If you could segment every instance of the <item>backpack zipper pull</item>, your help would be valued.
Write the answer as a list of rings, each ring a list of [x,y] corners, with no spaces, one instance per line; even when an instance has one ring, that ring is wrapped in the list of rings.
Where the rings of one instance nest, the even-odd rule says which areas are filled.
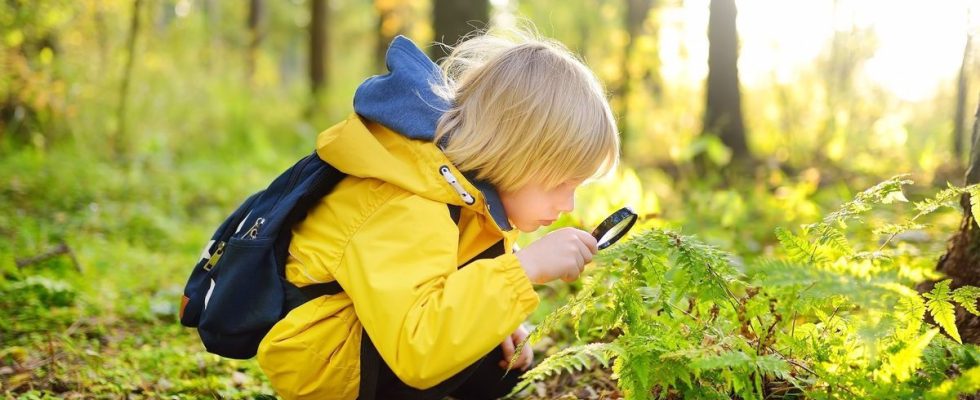
[[[264,218],[258,217],[253,226],[248,230],[244,236],[250,239],[256,239],[260,228],[264,224],[265,220]]]
[[[210,271],[217,263],[223,253],[226,242],[218,242],[218,245],[215,251],[208,260],[208,262],[202,267],[206,271]]]

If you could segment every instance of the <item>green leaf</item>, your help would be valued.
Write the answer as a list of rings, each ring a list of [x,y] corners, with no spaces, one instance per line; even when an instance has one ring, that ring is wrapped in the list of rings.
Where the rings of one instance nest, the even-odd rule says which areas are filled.
[[[821,254],[818,254],[818,249],[805,238],[794,234],[778,226],[775,230],[775,235],[792,260],[801,263],[810,263],[816,261],[824,261]]]
[[[883,198],[881,202],[883,204],[890,204],[896,201],[904,202],[908,202],[908,199],[904,195],[900,187],[898,190],[892,191],[887,193]]]
[[[963,372],[960,376],[951,378],[932,388],[926,395],[926,399],[953,399],[962,394],[974,394],[980,390],[980,366],[977,366]]]
[[[891,224],[887,223],[873,229],[873,235],[893,235],[912,230],[919,230],[925,228],[925,225],[916,223],[911,220],[909,220],[899,224]]]
[[[926,310],[926,306],[921,296],[917,294],[912,295],[903,297],[899,300],[895,309],[898,319],[906,324],[906,327],[898,332],[898,336],[904,340],[910,339],[919,333]]]
[[[980,310],[977,309],[977,301],[980,296],[980,288],[972,286],[965,286],[958,288],[952,292],[952,300],[959,304],[970,313],[975,315],[980,316]]]
[[[515,386],[511,393],[512,395],[518,393],[533,383],[564,372],[572,373],[590,368],[594,365],[593,360],[598,361],[603,367],[608,368],[611,360],[622,353],[622,349],[615,343],[592,343],[590,344],[568,347],[547,358],[535,367],[523,375],[519,384]]]
[[[914,208],[919,211],[918,215],[912,219],[928,214],[942,207],[954,207],[959,198],[966,189],[961,188],[950,185],[948,188],[941,191],[931,199],[927,199],[913,204]]]
[[[825,244],[843,254],[848,256],[853,255],[854,252],[849,242],[845,236],[844,233],[839,230],[827,226],[823,231],[819,242]]]
[[[955,317],[954,306],[950,301],[951,297],[949,291],[949,287],[951,280],[947,279],[936,284],[932,291],[923,295],[925,297],[929,299],[926,304],[931,314],[936,321],[946,332],[950,336],[959,343],[963,343],[962,342],[955,324]]]
[[[910,344],[890,357],[889,363],[884,369],[887,376],[894,376],[897,382],[902,382],[909,379],[922,360],[922,353],[939,330],[934,328],[927,331]]]
[[[738,351],[731,351],[692,360],[690,364],[690,368],[697,370],[713,370],[717,369],[746,367],[753,366],[753,358],[745,353]]]
[[[972,217],[973,215],[974,222],[980,226],[980,220],[977,219],[980,218],[980,187],[976,186],[971,186],[969,191],[970,195],[971,211]]]

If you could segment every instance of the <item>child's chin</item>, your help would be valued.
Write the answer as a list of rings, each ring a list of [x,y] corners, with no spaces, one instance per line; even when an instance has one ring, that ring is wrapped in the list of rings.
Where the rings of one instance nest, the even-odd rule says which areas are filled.
[[[531,223],[529,224],[517,224],[516,226],[518,230],[524,233],[531,233],[537,230],[542,226],[540,225],[532,223]]]

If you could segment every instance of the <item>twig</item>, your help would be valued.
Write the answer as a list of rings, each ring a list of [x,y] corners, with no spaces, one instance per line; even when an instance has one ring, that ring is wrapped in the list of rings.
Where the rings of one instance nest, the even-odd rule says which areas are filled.
[[[71,248],[66,243],[62,242],[56,246],[38,255],[24,259],[19,259],[15,261],[16,266],[21,269],[27,266],[40,263],[60,255],[68,255],[71,260],[74,267],[80,273],[82,272],[82,268]]]
[[[831,382],[822,376],[811,369],[800,363],[792,359],[787,357],[780,352],[772,346],[766,345],[765,347],[780,357],[785,361],[795,366],[800,368],[818,378],[825,381],[829,384],[837,387],[841,389],[849,394],[855,398],[859,397],[853,392],[846,387]]]
[[[795,328],[797,316],[798,312],[794,310],[792,318],[791,327],[790,337],[795,338]],[[812,288],[817,283],[814,281],[804,289],[797,293],[796,298],[797,302],[799,300],[801,295],[805,292]],[[790,357],[792,357],[792,349],[791,347],[790,352]]]

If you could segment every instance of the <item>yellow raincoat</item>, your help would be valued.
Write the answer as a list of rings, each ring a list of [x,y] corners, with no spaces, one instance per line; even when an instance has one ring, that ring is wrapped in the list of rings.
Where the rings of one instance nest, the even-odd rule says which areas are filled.
[[[336,295],[317,298],[298,307],[275,325],[259,346],[258,362],[283,398],[354,399],[358,395],[362,324],[384,361],[401,380],[411,386],[425,390],[449,378],[490,352],[536,308],[539,300],[512,250],[517,231],[493,216],[495,204],[457,170],[433,142],[412,139],[355,115],[318,135],[317,152],[321,158],[348,175],[294,228],[286,269],[287,279],[299,286],[336,280],[346,291]],[[503,239],[507,253],[496,258],[478,260],[459,270],[458,266]],[[469,205],[439,171],[446,165],[465,191],[473,196]],[[457,228],[445,204],[463,206]]]

